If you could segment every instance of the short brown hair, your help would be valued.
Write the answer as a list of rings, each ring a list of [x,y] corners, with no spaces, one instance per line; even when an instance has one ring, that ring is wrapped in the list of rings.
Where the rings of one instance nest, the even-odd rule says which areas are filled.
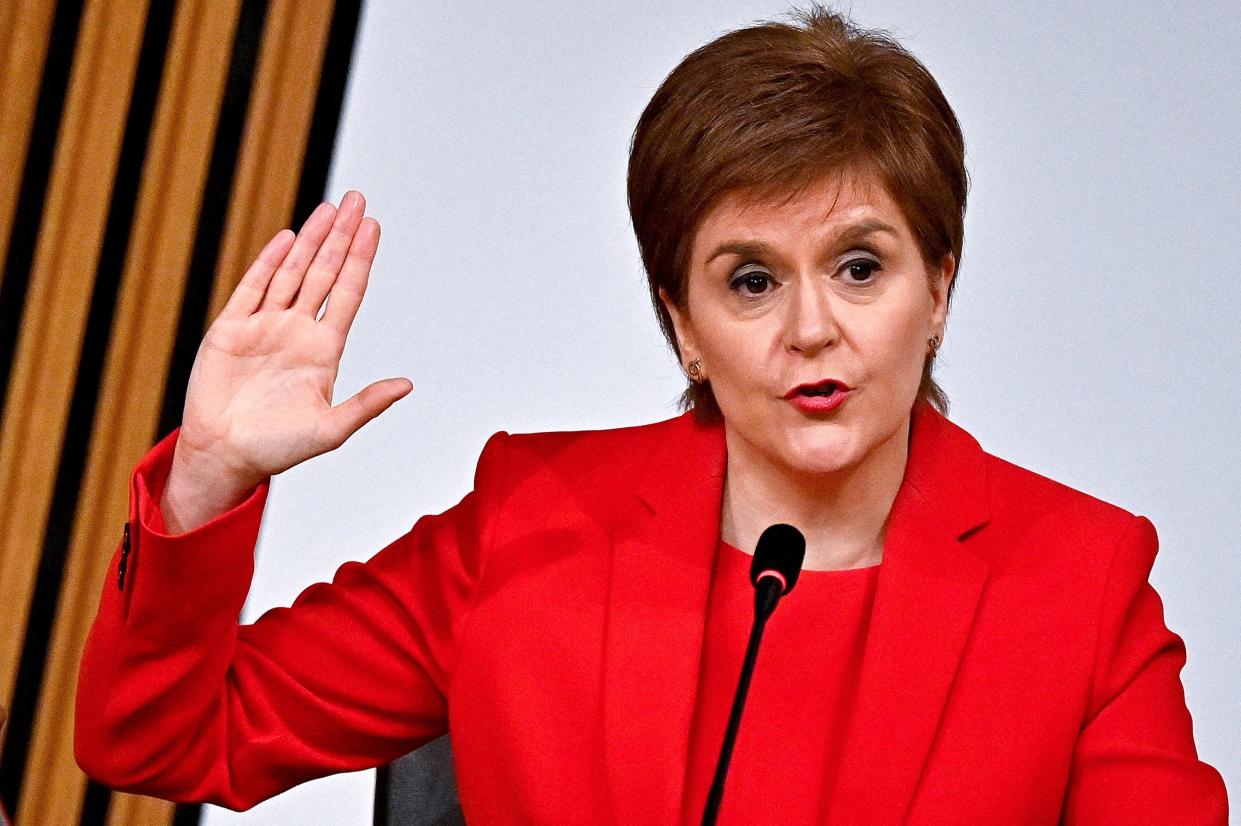
[[[757,200],[792,197],[826,176],[869,171],[882,182],[909,222],[930,276],[949,252],[960,267],[968,181],[961,128],[940,87],[922,63],[884,31],[861,29],[843,17],[817,5],[790,13],[798,25],[770,21],[727,33],[692,52],[666,77],[643,112],[632,136],[628,173],[628,203],[652,298],[665,337],[680,356],[671,318],[658,293],[662,287],[677,307],[685,309],[692,239],[701,221],[725,194],[740,192]],[[690,383],[680,402],[706,420],[720,413],[709,384]],[[927,356],[917,397],[947,412],[947,396],[932,377],[933,358]],[[957,278],[947,291],[950,302]]]

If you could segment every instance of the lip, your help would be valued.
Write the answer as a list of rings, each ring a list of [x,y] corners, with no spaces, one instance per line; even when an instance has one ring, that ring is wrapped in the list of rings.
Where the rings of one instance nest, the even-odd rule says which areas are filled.
[[[844,383],[833,379],[826,379],[822,381],[798,385],[784,397],[801,412],[809,414],[829,412],[837,408],[849,398],[854,391]],[[802,388],[815,388],[830,382],[837,386],[830,396],[810,396],[801,394]]]

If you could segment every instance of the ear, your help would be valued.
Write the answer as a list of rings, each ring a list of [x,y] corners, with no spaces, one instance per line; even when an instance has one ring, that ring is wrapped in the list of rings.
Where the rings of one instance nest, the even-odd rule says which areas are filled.
[[[692,332],[692,327],[687,314],[681,311],[671,299],[666,290],[662,286],[659,290],[659,298],[667,310],[672,320],[680,354],[686,363],[699,356]]]
[[[956,270],[956,263],[954,255],[950,252],[945,254],[941,260],[939,268],[934,277],[931,289],[933,299],[932,326],[937,330],[942,330],[946,318],[948,307],[948,292]]]

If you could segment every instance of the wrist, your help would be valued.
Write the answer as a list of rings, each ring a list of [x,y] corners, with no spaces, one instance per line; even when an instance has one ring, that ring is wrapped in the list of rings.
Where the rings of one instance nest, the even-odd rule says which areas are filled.
[[[160,498],[159,507],[169,534],[175,534],[187,532],[208,522],[244,501],[261,481],[241,474],[228,462],[210,454],[198,453],[177,443],[170,471]]]

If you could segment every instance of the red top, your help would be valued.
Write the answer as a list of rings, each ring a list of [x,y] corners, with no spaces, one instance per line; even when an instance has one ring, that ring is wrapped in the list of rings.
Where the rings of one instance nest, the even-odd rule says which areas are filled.
[[[765,629],[730,765],[718,819],[718,824],[823,823],[854,697],[880,565],[848,570],[802,570],[794,590],[780,602]],[[754,616],[754,588],[749,579],[752,556],[722,542],[714,563],[698,692],[692,730],[683,823],[699,823],[719,756]]]

